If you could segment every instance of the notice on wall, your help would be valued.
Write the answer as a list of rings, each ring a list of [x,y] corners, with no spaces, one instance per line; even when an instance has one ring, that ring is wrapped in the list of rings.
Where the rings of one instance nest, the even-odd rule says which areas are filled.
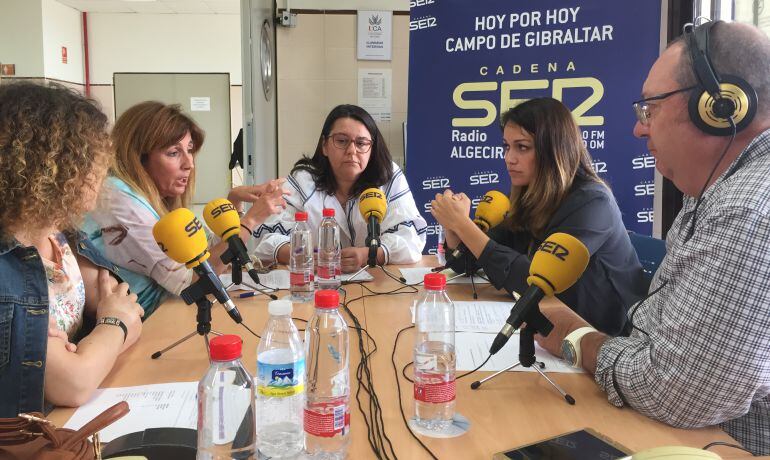
[[[211,111],[211,102],[210,97],[190,97],[190,110],[193,111],[207,111],[205,112]]]
[[[359,69],[358,82],[358,105],[368,111],[376,121],[391,121],[392,101],[392,73],[391,69]]]
[[[392,54],[392,11],[358,11],[357,42],[357,58],[360,60],[391,60]]]

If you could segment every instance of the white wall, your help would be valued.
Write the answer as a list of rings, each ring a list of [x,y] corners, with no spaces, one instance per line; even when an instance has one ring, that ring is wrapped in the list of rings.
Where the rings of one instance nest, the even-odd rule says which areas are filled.
[[[45,77],[80,84],[84,84],[84,61],[81,13],[73,8],[64,5],[54,0],[42,0],[42,24],[43,56]],[[62,63],[62,47],[67,47],[67,63]]]
[[[409,0],[290,0],[290,8],[295,9],[332,10],[376,10],[409,11]],[[286,8],[287,0],[277,0],[278,9],[282,9]]]
[[[241,85],[240,15],[188,15],[166,14],[116,14],[94,13],[88,15],[91,80],[92,84],[112,84],[114,72],[229,72],[232,85]]]
[[[44,77],[44,67],[42,55],[43,51],[43,41],[41,11],[41,0],[0,0],[0,63],[15,64],[16,77]]]

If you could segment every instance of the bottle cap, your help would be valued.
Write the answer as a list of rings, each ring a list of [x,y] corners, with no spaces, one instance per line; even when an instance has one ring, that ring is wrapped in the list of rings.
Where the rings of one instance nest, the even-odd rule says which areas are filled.
[[[237,335],[223,335],[212,338],[209,345],[211,360],[216,361],[230,361],[238,358],[241,356],[242,346],[242,339]]]
[[[318,308],[326,309],[339,308],[339,292],[336,290],[320,290],[315,292],[315,307]]]
[[[295,213],[295,221],[307,221],[308,217],[308,216],[307,212],[304,212],[300,211]]]
[[[293,307],[291,301],[287,300],[273,300],[268,303],[268,308],[269,314],[274,316],[287,315],[291,315]]]
[[[334,217],[335,215],[335,210],[330,208],[324,208],[322,212],[323,217]]]
[[[424,284],[427,290],[441,290],[445,289],[446,283],[446,278],[444,274],[438,273],[429,273],[424,276]]]

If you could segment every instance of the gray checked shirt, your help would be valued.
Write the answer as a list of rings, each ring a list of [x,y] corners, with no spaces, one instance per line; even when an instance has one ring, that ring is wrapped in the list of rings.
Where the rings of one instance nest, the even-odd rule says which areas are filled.
[[[597,383],[607,392],[609,401],[616,406],[628,405],[645,415],[677,427],[690,428],[718,425],[755,454],[770,455],[770,134],[769,130],[756,137],[723,175],[706,190],[697,212],[695,228],[691,228],[695,198],[688,197],[668,234],[666,243],[667,254],[655,275],[647,298],[632,308],[629,315],[635,328],[630,337],[619,337],[608,340],[600,349],[595,377]]]

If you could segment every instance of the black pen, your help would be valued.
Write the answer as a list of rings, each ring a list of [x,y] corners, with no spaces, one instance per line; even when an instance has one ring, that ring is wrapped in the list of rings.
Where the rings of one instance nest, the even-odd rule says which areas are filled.
[[[255,296],[258,292],[256,291],[249,291],[251,292],[247,292],[239,294],[239,298],[246,298]]]

